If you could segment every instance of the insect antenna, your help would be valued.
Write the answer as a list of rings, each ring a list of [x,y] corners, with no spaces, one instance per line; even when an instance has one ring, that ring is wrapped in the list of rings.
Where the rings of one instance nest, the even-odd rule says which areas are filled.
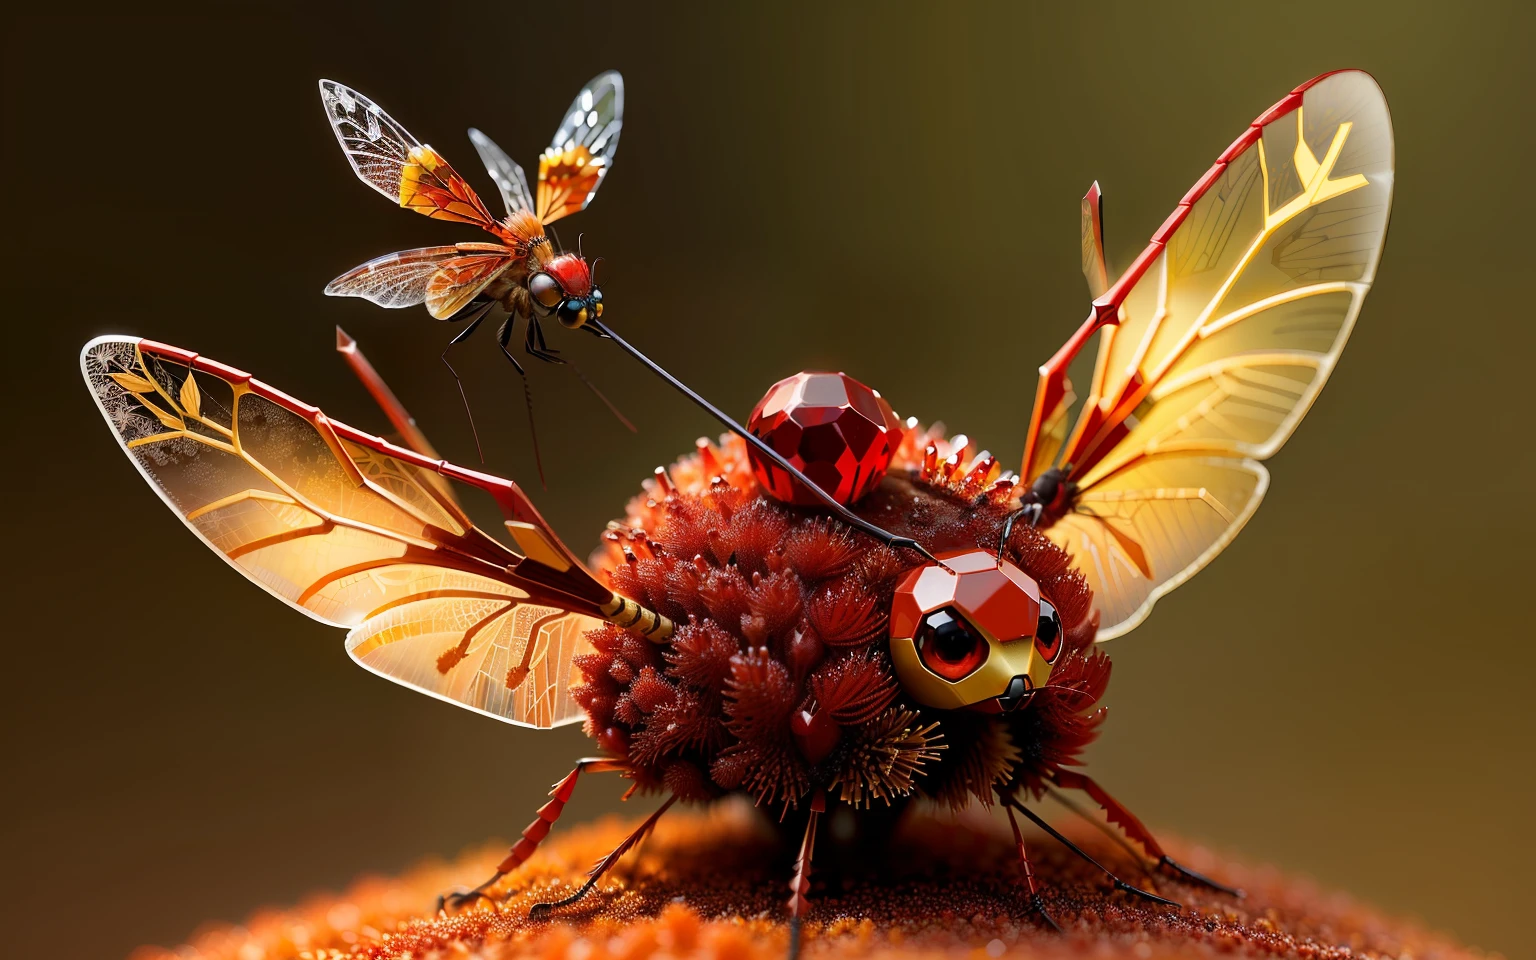
[[[1115,889],[1136,895],[1155,902],[1174,907],[1181,907],[1179,903],[1138,888],[1125,882],[1067,837],[1059,832],[1040,816],[1026,807],[1014,797],[999,791],[999,797],[1006,806],[1016,810],[1079,857],[1103,873],[1113,884]]]
[[[937,559],[921,544],[912,538],[896,536],[856,514],[808,478],[777,451],[705,399],[639,350],[620,337],[598,319],[586,323],[598,335],[610,340],[741,438],[756,450],[783,469],[815,496],[844,523],[873,537],[891,548],[913,550],[932,563],[938,564]]]

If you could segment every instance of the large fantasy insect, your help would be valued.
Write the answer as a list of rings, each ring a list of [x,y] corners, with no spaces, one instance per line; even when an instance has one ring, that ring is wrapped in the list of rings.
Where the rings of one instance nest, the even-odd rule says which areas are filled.
[[[167,345],[112,336],[84,349],[84,373],[107,420],[142,474],[203,541],[254,581],[311,617],[349,629],[345,648],[362,666],[425,693],[512,723],[543,728],[582,720],[603,756],[579,761],[489,880],[446,904],[493,896],[498,880],[534,853],[585,772],[616,771],[666,802],[571,895],[541,912],[582,896],[673,805],[739,793],[804,821],[789,907],[796,924],[805,911],[818,819],[826,812],[925,797],[953,805],[1001,803],[1013,824],[1030,900],[1047,921],[1015,812],[1066,842],[1023,802],[1052,790],[1082,790],[1165,871],[1185,881],[1213,883],[1175,864],[1141,822],[1074,764],[1099,727],[1110,661],[1094,644],[1135,627],[1157,599],[1209,563],[1251,516],[1268,484],[1261,461],[1285,442],[1331,373],[1374,277],[1388,223],[1393,171],[1390,115],[1376,82],[1360,71],[1340,71],[1301,85],[1247,127],[1189,192],[1118,282],[1106,283],[1096,188],[1084,202],[1084,266],[1095,296],[1088,320],[1043,369],[1019,475],[1004,474],[995,458],[896,417],[881,396],[841,374],[801,374],[772,387],[752,417],[751,429],[882,532],[923,542],[931,561],[839,524],[774,461],[733,436],[659,469],[587,564],[563,545],[515,483],[439,459],[350,341],[341,345],[407,443],[405,448],[347,426],[235,369]],[[482,488],[501,506],[513,547],[472,526],[452,484]],[[1096,333],[1099,354],[1076,418],[1067,368]]]

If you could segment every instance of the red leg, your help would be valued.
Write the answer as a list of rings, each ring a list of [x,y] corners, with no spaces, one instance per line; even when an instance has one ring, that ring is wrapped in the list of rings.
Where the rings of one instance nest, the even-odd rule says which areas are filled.
[[[826,809],[826,799],[824,791],[819,790],[812,796],[807,823],[800,850],[796,859],[794,875],[790,883],[791,896],[787,903],[790,915],[790,939],[789,960],[797,960],[801,949],[801,922],[811,905],[808,897],[818,818]]]
[[[625,853],[649,834],[661,817],[678,799],[674,793],[659,808],[618,846],[595,865],[588,873],[588,880],[574,893],[558,901],[536,903],[530,910],[530,919],[538,919],[553,909],[570,905],[580,900],[595,887],[596,883],[620,860]]]
[[[621,761],[605,758],[583,758],[569,774],[553,787],[550,793],[552,799],[539,809],[536,819],[522,832],[522,837],[496,869],[491,877],[470,891],[445,895],[438,898],[437,908],[440,913],[446,906],[457,908],[472,900],[489,897],[485,892],[531,856],[559,818],[573,793],[580,774],[584,772],[594,773],[626,770],[627,766]]]
[[[1049,926],[1058,933],[1062,932],[1059,926],[1045,909],[1038,890],[1031,863],[1027,853],[1025,841],[1012,808],[1006,807],[1027,885],[1031,904]]]
[[[1174,861],[1161,846],[1151,832],[1138,818],[1087,775],[1058,769],[1051,775],[1055,783],[1062,788],[1080,790],[1088,794],[1105,812],[1109,821],[1121,827],[1127,836],[1141,845],[1160,866],[1193,881],[1240,898],[1244,896],[1243,891],[1219,883]]]

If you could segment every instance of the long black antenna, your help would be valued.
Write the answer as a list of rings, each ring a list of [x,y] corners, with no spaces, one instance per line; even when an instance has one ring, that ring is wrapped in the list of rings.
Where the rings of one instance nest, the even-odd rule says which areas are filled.
[[[763,455],[786,471],[819,499],[845,523],[875,538],[891,548],[913,550],[930,562],[937,563],[937,559],[922,545],[911,538],[899,537],[860,517],[808,478],[779,453],[626,341],[614,333],[599,320],[594,319],[587,322],[600,335],[611,340],[654,373],[683,394]]]

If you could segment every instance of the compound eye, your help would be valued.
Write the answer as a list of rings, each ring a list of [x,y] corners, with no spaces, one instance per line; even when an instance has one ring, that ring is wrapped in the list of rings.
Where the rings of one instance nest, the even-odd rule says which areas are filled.
[[[536,301],[546,308],[552,309],[558,306],[564,298],[564,294],[558,282],[549,274],[540,272],[533,275],[528,282],[528,288],[530,293]]]
[[[979,668],[986,659],[989,649],[986,638],[953,608],[945,608],[925,615],[914,639],[923,665],[938,676],[950,681],[959,681]]]
[[[1040,601],[1040,611],[1035,636],[1035,645],[1041,656],[1048,662],[1054,662],[1061,649],[1063,630],[1059,614],[1054,605],[1042,597]]]
[[[579,328],[587,321],[589,314],[586,302],[582,299],[570,298],[560,303],[558,310],[558,320],[564,326],[570,328]]]

